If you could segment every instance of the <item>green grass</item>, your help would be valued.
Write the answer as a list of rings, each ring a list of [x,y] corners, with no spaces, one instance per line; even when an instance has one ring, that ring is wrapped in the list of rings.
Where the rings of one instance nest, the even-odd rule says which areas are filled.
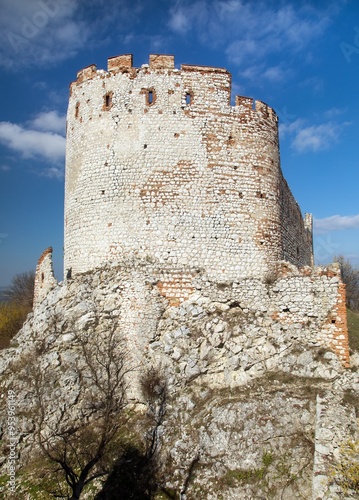
[[[222,481],[228,486],[232,487],[236,486],[236,482],[242,483],[255,483],[264,479],[268,471],[269,466],[273,463],[275,457],[272,452],[265,451],[262,456],[262,462],[263,466],[259,468],[247,469],[242,469],[228,470],[224,476],[222,477]]]
[[[354,312],[347,308],[348,335],[349,333],[349,345],[351,350],[357,352],[359,352],[359,314]]]

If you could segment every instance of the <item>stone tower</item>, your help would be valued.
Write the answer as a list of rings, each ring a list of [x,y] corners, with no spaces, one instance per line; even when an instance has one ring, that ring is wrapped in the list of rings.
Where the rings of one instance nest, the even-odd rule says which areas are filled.
[[[306,215],[305,222],[280,169],[277,117],[274,111],[262,102],[239,96],[231,106],[231,76],[226,69],[185,65],[175,69],[173,56],[150,55],[149,63],[139,68],[133,67],[131,54],[109,58],[107,71],[98,69],[93,65],[81,70],[71,85],[67,121],[67,140],[65,210],[65,272],[79,273],[93,269],[106,262],[121,261],[125,256],[134,255],[174,269],[178,266],[204,269],[211,278],[217,280],[233,280],[252,276],[260,278],[273,271],[277,261],[286,260],[298,266],[313,264],[312,247],[311,216]]]

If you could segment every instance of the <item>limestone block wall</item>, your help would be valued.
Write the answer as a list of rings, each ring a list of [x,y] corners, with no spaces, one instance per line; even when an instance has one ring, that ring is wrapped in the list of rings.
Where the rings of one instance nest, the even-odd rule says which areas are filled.
[[[33,303],[34,307],[38,306],[46,296],[50,290],[54,288],[57,284],[57,281],[54,276],[52,258],[52,247],[49,247],[42,253],[38,261],[35,274],[34,299]]]
[[[98,69],[93,65],[81,70],[71,88],[67,120],[67,146],[65,202],[65,274],[70,268],[74,274],[96,268],[109,261],[118,262],[126,255],[132,254],[172,266],[173,270],[182,265],[204,269],[212,279],[233,279],[252,276],[262,277],[273,270],[276,262],[284,258],[297,265],[311,264],[311,240],[289,188],[282,180],[279,157],[277,118],[273,110],[262,102],[237,96],[235,106],[230,106],[231,76],[225,69],[184,65],[177,69],[172,56],[151,55],[149,65],[133,68],[131,54],[109,58],[107,71]]]
[[[323,348],[320,357],[329,350],[334,353],[330,359],[337,357],[345,367],[349,366],[349,354],[345,304],[345,288],[341,282],[339,267],[335,265],[325,268],[306,267],[299,269],[285,262],[280,264],[276,275],[267,279],[249,278],[233,281],[214,282],[206,273],[182,265],[174,271],[170,263],[164,265],[127,256],[120,265],[116,264],[64,281],[64,287],[76,297],[77,290],[87,286],[89,296],[85,306],[80,309],[88,320],[94,310],[110,317],[118,317],[129,354],[135,366],[141,366],[149,355],[153,364],[173,366],[175,373],[178,365],[183,366],[183,376],[192,376],[191,365],[210,385],[215,373],[216,385],[219,380],[232,387],[245,383],[248,377],[257,377],[265,365],[268,370],[279,369],[306,377],[306,357],[311,351]],[[39,306],[53,283],[50,254],[48,249],[39,261],[36,290],[36,302]],[[303,363],[304,367],[297,373],[296,365]],[[38,289],[44,272],[43,288]],[[297,350],[300,345],[303,352]]]
[[[304,222],[303,220],[300,208],[298,204],[293,197],[286,181],[282,175],[280,175],[279,184],[280,220],[280,229],[282,245],[282,259],[289,262],[295,263],[299,266],[310,265],[314,265],[313,250],[313,241],[312,232],[313,222],[311,214],[305,214]]]
[[[151,273],[154,286],[171,306],[179,307],[178,315],[182,326],[186,327],[182,317],[190,313],[191,308],[196,311],[194,323],[188,325],[187,330],[197,332],[203,328],[203,334],[209,343],[213,343],[212,334],[206,330],[205,312],[202,305],[208,301],[226,304],[223,310],[236,309],[238,314],[243,314],[242,338],[228,338],[228,345],[224,345],[221,357],[227,362],[233,355],[232,350],[238,351],[237,347],[233,348],[233,342],[245,345],[244,354],[250,357],[250,351],[262,341],[264,348],[260,355],[265,359],[269,352],[264,345],[271,339],[277,344],[281,338],[307,346],[321,347],[334,353],[345,367],[349,367],[350,362],[345,302],[345,286],[341,281],[339,266],[334,264],[326,268],[312,268],[308,266],[300,269],[282,261],[277,269],[277,275],[264,280],[256,278],[247,278],[239,281],[214,283],[209,279],[208,275],[180,272],[171,275],[168,270],[152,268]],[[248,317],[248,324],[245,328],[244,317]],[[179,348],[175,338],[173,348]],[[259,356],[257,350],[255,356]]]
[[[348,368],[350,360],[346,311],[345,286],[341,281],[340,267],[334,263],[327,268],[314,268],[305,267],[300,270],[283,263],[279,271],[279,279],[272,289],[273,306],[277,309],[271,316],[283,325],[302,325],[304,335],[303,340],[312,343],[316,343],[335,352],[344,365]]]

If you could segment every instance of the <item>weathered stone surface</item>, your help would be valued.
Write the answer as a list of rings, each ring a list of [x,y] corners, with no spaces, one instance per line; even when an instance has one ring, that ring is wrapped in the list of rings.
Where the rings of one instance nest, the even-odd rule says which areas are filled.
[[[196,292],[178,306],[171,305],[158,290],[155,264],[130,260],[119,267],[111,266],[68,280],[54,288],[35,309],[13,342],[16,346],[0,353],[0,377],[3,395],[10,386],[15,390],[20,401],[28,400],[17,377],[16,362],[36,349],[39,366],[58,381],[53,403],[75,419],[81,395],[77,367],[85,367],[78,341],[79,333],[95,340],[100,346],[105,332],[114,328],[121,336],[121,348],[129,352],[128,365],[133,369],[129,379],[129,396],[137,408],[141,408],[142,399],[137,380],[147,367],[161,367],[168,381],[170,398],[166,419],[161,429],[161,455],[165,469],[168,453],[171,458],[171,474],[166,480],[167,486],[179,492],[183,490],[191,465],[195,461],[195,475],[187,486],[187,498],[230,499],[265,498],[342,498],[333,488],[327,491],[328,466],[338,455],[340,442],[358,435],[355,413],[356,399],[351,402],[345,394],[359,392],[359,381],[356,373],[345,369],[335,353],[329,349],[323,330],[337,298],[338,282],[332,283],[333,271],[320,269],[313,271],[310,280],[298,273],[280,278],[271,285],[255,279],[222,287],[203,273],[196,273]],[[24,458],[30,449],[32,422],[24,422],[21,448]],[[312,287],[322,287],[323,295],[316,295],[309,305],[298,298],[311,293]],[[296,304],[297,310],[283,312],[283,302],[288,302],[288,288],[295,290],[289,301]]]

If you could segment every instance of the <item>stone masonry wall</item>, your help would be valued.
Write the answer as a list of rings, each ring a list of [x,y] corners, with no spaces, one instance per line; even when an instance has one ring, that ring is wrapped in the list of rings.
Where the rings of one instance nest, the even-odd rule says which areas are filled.
[[[85,276],[84,280],[92,282],[95,288],[101,287],[110,296],[99,303],[105,313],[116,314],[121,303],[121,327],[127,339],[130,354],[140,363],[150,352],[157,359],[156,363],[162,364],[165,355],[170,363],[176,363],[180,358],[181,364],[192,363],[203,376],[209,372],[208,361],[203,353],[210,349],[220,361],[220,366],[214,365],[215,373],[223,372],[223,366],[234,364],[236,368],[225,383],[235,386],[239,383],[251,364],[257,365],[259,359],[270,359],[272,351],[278,350],[278,346],[293,343],[332,351],[346,368],[350,365],[345,303],[345,287],[341,282],[339,266],[335,265],[325,268],[306,267],[299,269],[285,262],[280,263],[275,274],[264,279],[246,278],[240,280],[215,282],[206,273],[181,265],[174,271],[170,264],[161,265],[157,262],[127,257],[121,263],[111,264],[118,271],[96,270],[92,279]],[[224,314],[219,324],[209,328],[207,324],[213,312],[207,311],[208,304],[216,304]],[[168,306],[172,306],[170,327],[165,320],[165,337],[161,337],[158,321],[161,316],[160,310]],[[232,327],[232,313],[241,325],[241,332],[227,336]],[[46,296],[46,287],[39,289],[37,284],[36,307]],[[45,263],[49,270],[50,253],[38,268],[37,276],[41,278]],[[51,274],[46,274],[45,285],[53,288]],[[178,329],[187,333],[172,336],[171,331]],[[197,343],[199,331],[203,337],[204,346]],[[173,351],[178,354],[171,360]],[[120,294],[118,298],[111,297]]]
[[[49,247],[43,252],[38,261],[35,274],[34,299],[34,307],[41,303],[51,289],[52,289],[57,285],[57,281],[54,276],[52,258],[52,247]]]
[[[297,262],[298,266],[309,265],[314,265],[312,237],[312,214],[305,214],[304,224],[303,221],[301,211],[299,206],[292,196],[287,183],[281,174],[279,181],[280,203],[280,220],[281,218],[280,228],[282,244],[282,260],[290,262]],[[299,243],[304,241],[304,245]]]
[[[150,64],[137,68],[132,67],[132,55],[109,58],[107,71],[98,69],[93,65],[81,70],[76,81],[72,84],[67,119],[67,143],[65,209],[65,274],[71,268],[74,274],[96,268],[109,261],[118,262],[124,255],[131,254],[170,265],[173,273],[179,265],[206,270],[211,278],[220,280],[235,279],[253,276],[262,277],[273,271],[276,262],[284,258],[297,265],[311,265],[311,237],[306,230],[300,212],[287,185],[283,182],[279,161],[277,119],[274,111],[262,102],[237,96],[235,106],[230,106],[231,74],[220,68],[182,65],[180,69],[175,68],[173,56],[150,55]]]

